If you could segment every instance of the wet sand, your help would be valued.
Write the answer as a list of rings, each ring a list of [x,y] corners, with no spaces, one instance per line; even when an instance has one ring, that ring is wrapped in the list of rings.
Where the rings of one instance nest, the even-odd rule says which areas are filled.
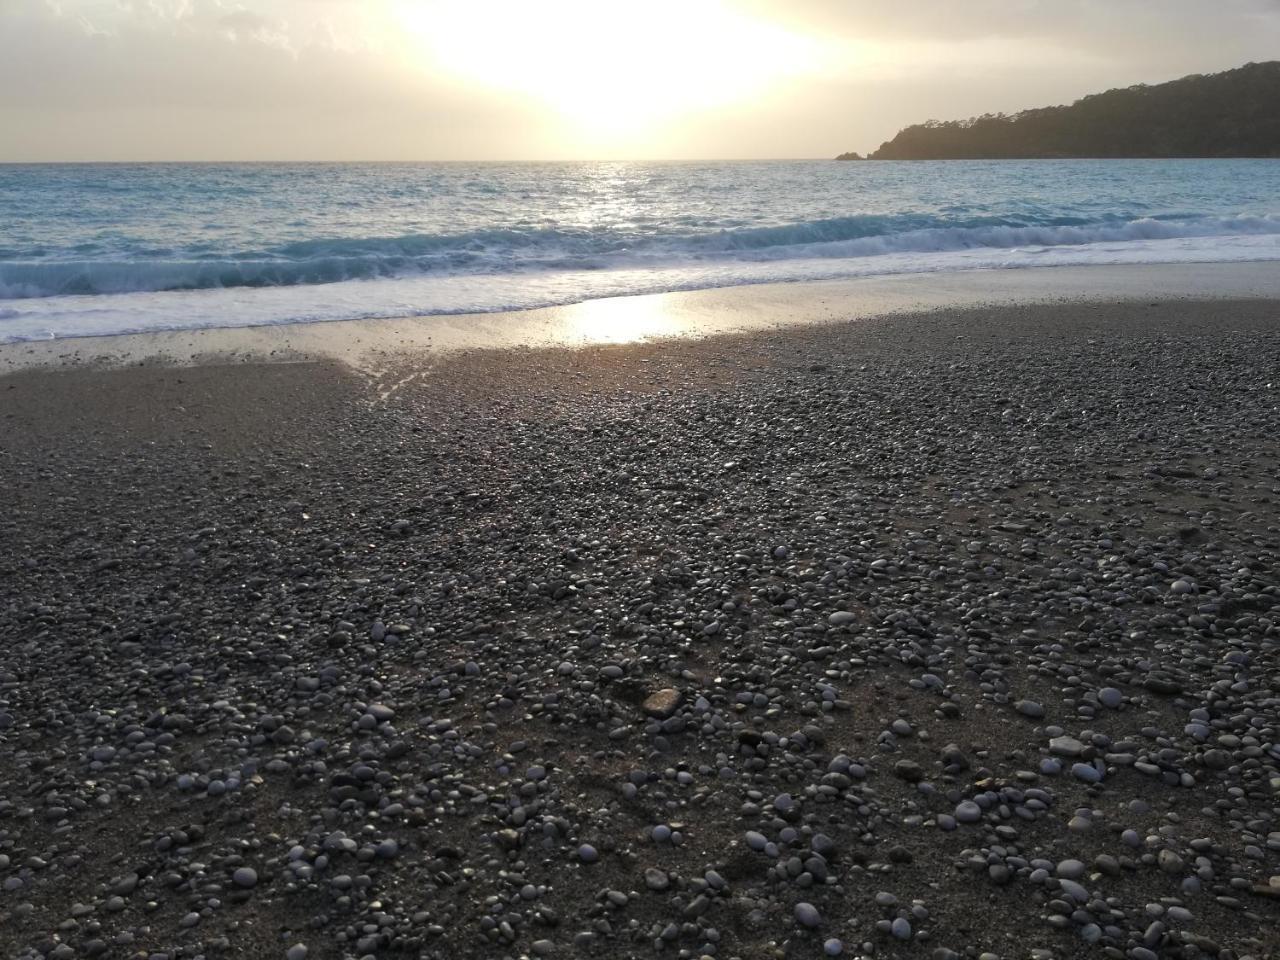
[[[144,361],[188,364],[213,361],[338,360],[366,371],[407,354],[440,355],[466,350],[524,347],[572,347],[749,332],[860,321],[883,316],[932,310],[1061,303],[1128,303],[1155,300],[1280,299],[1280,266],[1265,263],[1242,263],[1072,267],[893,276],[842,281],[775,284],[598,300],[568,306],[504,313],[297,324],[251,328],[221,328],[0,344],[0,372],[39,366],[134,363]],[[174,309],[181,310],[181,294],[175,294]]]

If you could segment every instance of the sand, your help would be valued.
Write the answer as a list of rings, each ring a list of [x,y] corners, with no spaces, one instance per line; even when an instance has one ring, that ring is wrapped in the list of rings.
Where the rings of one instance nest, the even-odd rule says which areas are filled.
[[[1274,263],[1239,263],[1070,267],[891,276],[827,282],[773,284],[611,299],[519,312],[142,333],[122,336],[57,339],[0,345],[0,373],[32,367],[134,363],[144,361],[187,364],[215,361],[270,361],[335,359],[364,371],[374,371],[406,354],[443,355],[463,350],[527,347],[574,347],[773,330],[854,321],[929,310],[1059,303],[1123,303],[1162,300],[1235,300],[1280,298],[1280,271]],[[174,294],[174,310],[181,311],[182,294]]]
[[[868,314],[831,292],[806,291],[810,321],[774,328],[710,306],[748,293],[688,296],[722,325],[750,332],[607,345],[426,349],[330,324],[331,347],[223,333],[4,351],[19,370],[0,378],[0,583],[0,955],[93,956],[306,956],[909,957],[1273,957],[1279,872],[1280,494],[1280,302],[1259,297],[1189,301],[1143,297]],[[761,316],[789,290],[756,290]]]

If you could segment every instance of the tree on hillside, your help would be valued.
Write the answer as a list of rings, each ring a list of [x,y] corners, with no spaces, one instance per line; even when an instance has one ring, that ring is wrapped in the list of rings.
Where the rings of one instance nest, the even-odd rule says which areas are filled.
[[[1280,157],[1280,60],[1249,65],[1216,74],[1196,75],[1157,85],[1143,84],[1089,95],[1069,105],[1028,109],[1012,115],[990,114],[958,121],[929,121],[907,127],[873,153],[868,159],[1116,158],[1169,157]]]

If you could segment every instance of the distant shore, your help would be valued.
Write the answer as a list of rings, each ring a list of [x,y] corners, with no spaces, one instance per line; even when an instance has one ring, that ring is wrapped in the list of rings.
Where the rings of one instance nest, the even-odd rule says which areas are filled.
[[[906,127],[869,156],[875,160],[966,159],[983,160],[1072,159],[1185,159],[1280,158],[1280,131],[1271,105],[1280,94],[1280,61],[1268,61],[1211,74],[1192,75],[1164,83],[1113,89],[1065,105],[1028,109],[1012,115],[990,114],[952,122],[931,121]],[[857,155],[843,154],[836,159],[860,159]]]

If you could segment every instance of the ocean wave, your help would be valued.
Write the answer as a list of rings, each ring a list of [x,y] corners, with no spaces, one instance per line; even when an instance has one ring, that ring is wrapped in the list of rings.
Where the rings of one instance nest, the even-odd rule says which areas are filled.
[[[725,237],[726,249],[737,251],[741,259],[792,259],[803,256],[838,257],[872,256],[890,253],[938,253],[987,248],[1011,250],[1032,247],[1076,246],[1104,242],[1164,240],[1200,237],[1280,234],[1280,216],[1243,216],[1227,218],[1196,217],[1176,220],[1149,218],[1115,222],[1024,224],[998,222],[976,226],[924,226],[909,230],[845,238],[824,236],[819,229],[816,239],[807,239],[814,234],[813,225],[799,225],[792,234],[796,240],[743,248],[738,237]]]
[[[1078,266],[1223,263],[1280,260],[1280,234],[1147,240],[1009,249],[976,248],[946,252],[893,253],[872,257],[686,261],[677,266],[534,271],[493,274],[427,274],[378,280],[285,286],[125,293],[111,296],[46,297],[11,302],[16,309],[0,304],[0,343],[164,330],[257,326],[344,320],[492,313],[635,295],[781,282],[864,279],[902,275]]]
[[[281,287],[424,276],[534,274],[549,271],[672,268],[688,265],[745,263],[790,260],[875,257],[888,254],[941,253],[986,249],[1023,251],[1103,243],[1280,234],[1280,217],[1267,215],[1223,217],[1189,215],[1125,219],[1113,217],[1090,221],[1075,217],[1046,218],[1043,222],[1026,222],[1007,217],[951,218],[908,213],[889,216],[853,216],[768,226],[748,226],[703,233],[654,233],[552,229],[493,229],[455,234],[360,238],[319,238],[221,257],[102,259],[12,259],[0,261],[0,300],[231,288]]]

